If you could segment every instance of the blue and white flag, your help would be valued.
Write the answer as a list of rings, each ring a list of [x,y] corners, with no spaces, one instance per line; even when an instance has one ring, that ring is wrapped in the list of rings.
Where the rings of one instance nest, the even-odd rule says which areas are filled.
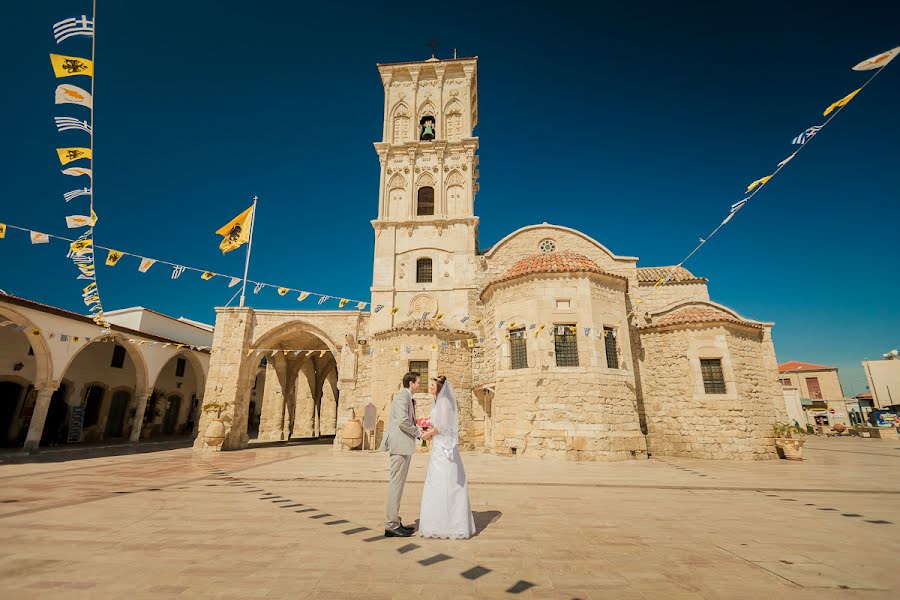
[[[79,35],[92,36],[94,31],[94,21],[88,19],[86,15],[81,15],[80,17],[76,17],[65,19],[53,25],[53,34],[58,44],[71,37]]]
[[[792,141],[793,144],[804,144],[823,128],[822,126],[812,126],[794,138]]]
[[[748,200],[749,199],[744,199],[732,205],[731,208],[730,213],[732,214],[741,209],[743,206]]]
[[[172,272],[171,277],[173,280],[177,279],[181,276],[185,269],[185,266],[175,265]]]
[[[265,286],[265,284],[261,283],[257,283],[254,288],[253,292],[254,294],[258,294]]]
[[[91,188],[85,188],[73,190],[68,192],[64,193],[64,198],[66,202],[68,202],[77,197],[91,194]]]
[[[76,118],[68,117],[54,117],[55,123],[59,132],[62,132],[68,130],[79,129],[91,134],[92,130],[91,126],[86,121],[82,121]]]
[[[329,299],[329,296],[321,296],[319,300],[318,301],[318,305],[322,305],[323,303]]]

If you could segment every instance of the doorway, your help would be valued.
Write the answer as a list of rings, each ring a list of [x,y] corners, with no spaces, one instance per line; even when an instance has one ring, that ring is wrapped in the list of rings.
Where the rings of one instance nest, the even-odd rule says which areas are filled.
[[[130,393],[126,391],[118,391],[112,394],[105,432],[105,438],[121,438],[124,434],[124,422],[127,409],[131,399]]]
[[[173,434],[176,430],[178,418],[180,412],[181,400],[180,396],[175,395],[168,397],[168,406],[164,417],[163,426],[163,434]]]
[[[8,445],[10,441],[8,437],[10,429],[17,416],[19,400],[22,394],[23,386],[14,382],[0,382],[0,445]]]

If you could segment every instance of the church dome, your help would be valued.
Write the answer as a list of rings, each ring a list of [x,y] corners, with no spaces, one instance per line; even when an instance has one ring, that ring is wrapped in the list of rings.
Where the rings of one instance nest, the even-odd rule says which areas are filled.
[[[493,283],[505,281],[532,274],[545,273],[562,273],[585,272],[612,275],[599,267],[594,261],[583,255],[570,252],[544,252],[528,256],[518,261]]]

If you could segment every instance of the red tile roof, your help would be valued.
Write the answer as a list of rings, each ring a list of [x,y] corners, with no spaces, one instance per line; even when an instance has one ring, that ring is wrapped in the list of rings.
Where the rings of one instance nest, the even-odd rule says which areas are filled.
[[[651,323],[643,326],[643,328],[651,328],[690,323],[700,323],[729,322],[757,328],[762,328],[761,324],[741,319],[723,310],[707,305],[688,305],[664,314],[653,319]]]
[[[636,269],[637,272],[638,282],[646,284],[650,283],[655,284],[661,279],[665,278],[673,267],[670,266],[662,266],[658,267],[640,267]],[[704,278],[699,278],[683,267],[677,267],[672,277],[668,282],[681,283],[704,283],[708,280]]]
[[[811,371],[834,370],[838,369],[835,367],[815,364],[796,361],[789,361],[779,365],[779,372],[784,373],[788,371]]]
[[[596,273],[620,278],[627,281],[627,279],[619,275],[615,275],[603,270],[593,261],[585,256],[570,252],[558,252],[540,253],[526,257],[518,261],[499,278],[494,283],[510,280],[525,275],[540,273],[568,273],[579,272]]]

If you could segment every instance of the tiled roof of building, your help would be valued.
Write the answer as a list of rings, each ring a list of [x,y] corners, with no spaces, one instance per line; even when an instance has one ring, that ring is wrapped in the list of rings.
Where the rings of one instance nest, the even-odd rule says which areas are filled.
[[[789,361],[779,365],[779,372],[783,373],[789,371],[795,372],[798,371],[811,371],[834,370],[838,369],[835,367],[797,361]]]
[[[662,315],[642,327],[651,328],[690,323],[707,323],[730,322],[756,328],[762,328],[761,324],[739,318],[723,310],[707,305],[688,305]]]
[[[637,272],[638,282],[643,284],[650,283],[655,284],[660,280],[666,277],[669,272],[672,268],[671,266],[662,266],[658,267],[637,267]],[[704,283],[708,280],[704,278],[697,277],[689,271],[683,267],[677,267],[672,277],[668,282],[683,283]]]
[[[585,272],[601,274],[626,279],[619,275],[615,275],[603,270],[593,261],[585,256],[570,252],[549,252],[547,253],[540,253],[523,258],[510,267],[501,277],[493,282],[496,283],[531,274],[544,273],[562,273]]]

